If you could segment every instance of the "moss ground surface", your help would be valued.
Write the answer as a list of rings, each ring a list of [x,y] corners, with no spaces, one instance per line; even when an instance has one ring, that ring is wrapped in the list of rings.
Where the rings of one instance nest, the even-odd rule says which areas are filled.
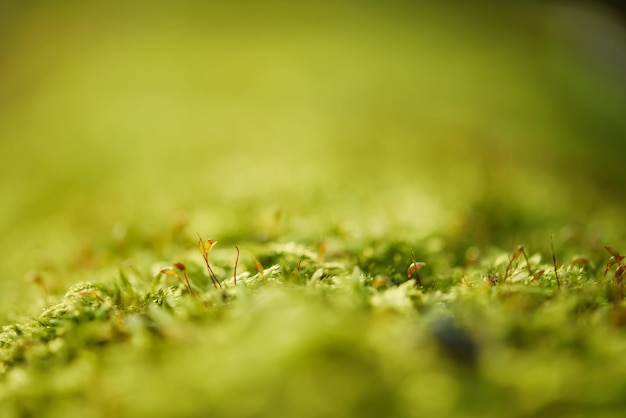
[[[623,30],[558,5],[479,2],[424,6],[397,1],[383,6],[370,2],[304,5],[276,2],[235,7],[226,2],[69,3],[41,2],[28,5],[0,3],[0,64],[0,95],[0,253],[0,417],[41,417],[366,416],[379,417],[619,417],[626,406],[626,305],[621,294],[618,255],[626,253],[625,87],[616,56],[625,56]],[[208,256],[220,287],[213,285],[198,245],[198,235],[217,241]],[[406,272],[413,261],[424,262],[418,281]],[[619,46],[608,57],[602,54],[605,36]],[[598,36],[586,39],[578,28],[585,26]]]

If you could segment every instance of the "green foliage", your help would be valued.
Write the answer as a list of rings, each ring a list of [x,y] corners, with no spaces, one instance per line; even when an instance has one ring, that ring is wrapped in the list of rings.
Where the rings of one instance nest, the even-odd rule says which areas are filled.
[[[420,287],[398,274],[383,287],[373,288],[375,276],[413,263],[405,241],[386,245],[374,240],[365,246],[379,252],[359,259],[344,251],[321,259],[312,248],[293,243],[256,245],[257,259],[278,263],[260,272],[240,271],[236,288],[232,277],[220,276],[222,288],[213,288],[207,278],[194,296],[183,281],[120,272],[117,279],[73,285],[61,299],[28,321],[4,327],[0,337],[0,393],[3,416],[85,416],[197,416],[213,410],[217,415],[258,416],[423,416],[499,416],[503,414],[543,416],[591,411],[612,412],[624,407],[626,364],[623,359],[626,304],[615,294],[617,283],[585,268],[560,266],[561,289],[549,271],[535,281],[525,267],[515,265],[510,276],[491,283],[484,265],[428,274],[433,285]],[[498,272],[500,256],[493,261],[484,260]],[[307,268],[292,269],[299,260],[307,261]],[[201,273],[202,261],[197,262],[192,279]],[[385,271],[386,256],[391,262]]]
[[[154,1],[27,2],[0,1],[0,179],[0,417],[335,417],[622,417],[626,406],[626,307],[623,288],[626,245],[625,92],[619,56],[620,34],[602,14],[549,2],[454,1],[450,2],[300,2]]]

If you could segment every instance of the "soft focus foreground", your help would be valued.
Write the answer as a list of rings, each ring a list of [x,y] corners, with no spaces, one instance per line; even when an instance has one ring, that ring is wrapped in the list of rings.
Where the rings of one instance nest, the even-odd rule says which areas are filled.
[[[583,8],[560,2],[542,4],[448,3],[437,6],[395,2],[382,6],[372,2],[314,4],[201,2],[91,3],[0,4],[0,150],[5,158],[0,170],[0,325],[0,416],[348,416],[467,416],[612,414],[625,406],[624,313],[619,258],[603,248],[626,252],[624,145],[626,97],[626,36],[618,18],[600,6]],[[223,289],[214,289],[196,247],[197,233],[220,241],[209,256]],[[195,297],[174,277],[157,273],[177,261],[184,262]],[[406,281],[413,255],[427,265],[419,272],[421,287]],[[553,233],[558,273],[553,272],[550,237]],[[236,287],[233,279],[237,245],[241,251]],[[529,262],[516,248],[523,243]]]

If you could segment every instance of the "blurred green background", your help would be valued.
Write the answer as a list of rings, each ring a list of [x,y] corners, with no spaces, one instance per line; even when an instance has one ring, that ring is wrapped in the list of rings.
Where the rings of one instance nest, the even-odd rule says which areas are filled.
[[[52,289],[62,292],[66,284],[114,271],[125,259],[145,252],[159,260],[177,256],[170,244],[193,243],[196,231],[231,244],[264,237],[313,241],[340,227],[353,234],[380,237],[437,235],[456,245],[509,246],[523,242],[546,247],[551,230],[557,233],[558,244],[599,246],[624,239],[626,99],[626,35],[620,18],[599,4],[558,2],[316,2],[152,1],[148,2],[0,1],[0,218],[0,322],[7,323],[18,313],[34,311],[39,290],[25,279],[41,274]]]

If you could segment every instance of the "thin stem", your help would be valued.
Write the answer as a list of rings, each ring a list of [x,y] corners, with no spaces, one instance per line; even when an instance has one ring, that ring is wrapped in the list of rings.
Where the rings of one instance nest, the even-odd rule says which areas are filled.
[[[236,245],[235,247],[237,251],[237,255],[234,268],[234,284],[236,287],[237,283],[237,276],[236,271],[237,273],[237,268],[239,260],[240,252],[239,248]]]
[[[554,270],[557,282],[557,285],[560,290],[561,284],[560,286],[560,281],[557,269],[557,265],[555,253],[554,248],[554,234],[551,234],[551,249],[553,262]]]
[[[196,297],[196,295],[191,286],[190,283],[188,276],[185,270],[183,270],[183,274],[185,278],[186,282],[186,285],[189,291],[192,295],[192,296]]]

